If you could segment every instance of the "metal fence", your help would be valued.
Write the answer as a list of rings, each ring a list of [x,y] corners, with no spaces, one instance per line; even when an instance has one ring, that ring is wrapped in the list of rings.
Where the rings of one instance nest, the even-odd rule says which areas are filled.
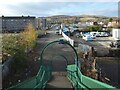
[[[44,89],[45,86],[47,82],[51,77],[51,66],[41,65],[41,66],[38,73],[35,77],[30,78],[30,79],[16,85],[7,89],[8,90],[15,90],[21,88],[21,89],[25,89],[29,88],[35,90],[38,88]]]
[[[86,89],[87,90],[98,89],[107,90],[111,89],[115,89],[116,88],[109,85],[96,80],[83,75],[82,74],[79,69],[76,65],[68,65],[67,67],[68,77],[69,79],[72,83],[76,90],[80,90],[78,89],[83,88],[83,90]]]

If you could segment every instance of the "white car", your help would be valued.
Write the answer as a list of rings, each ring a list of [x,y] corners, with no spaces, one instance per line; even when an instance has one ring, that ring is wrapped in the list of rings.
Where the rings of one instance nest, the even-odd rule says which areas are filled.
[[[87,41],[92,40],[96,39],[95,38],[95,36],[89,35],[83,35],[83,39]]]

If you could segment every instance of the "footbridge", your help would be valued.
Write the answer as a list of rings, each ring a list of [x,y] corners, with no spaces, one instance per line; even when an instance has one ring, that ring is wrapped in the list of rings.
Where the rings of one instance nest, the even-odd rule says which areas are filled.
[[[78,60],[78,56],[76,51],[74,47],[68,42],[62,39],[61,39],[59,40],[58,40],[51,42],[44,47],[41,53],[40,58],[40,68],[36,76],[33,77],[28,80],[25,81],[18,84],[7,89],[8,90],[15,90],[19,88],[24,89],[29,88],[35,90],[37,89],[42,90],[46,90],[50,88],[69,88],[77,90],[83,89],[81,90],[90,90],[98,88],[99,89],[107,90],[111,89],[115,89],[115,87],[109,85],[99,81],[93,79],[82,74],[80,68],[81,70],[80,63]],[[47,61],[45,62],[43,57],[46,49],[50,47],[50,46],[55,44],[55,43],[64,45],[68,45],[73,51],[72,53],[74,54],[74,59],[72,64],[69,64],[69,60],[68,59],[65,55],[61,54],[56,57],[56,58],[60,57],[65,61],[63,61],[65,65],[62,65],[62,64],[58,62],[58,63],[56,66],[52,64],[56,64],[51,61]],[[58,66],[61,69],[57,69]],[[56,53],[55,51],[54,53]]]

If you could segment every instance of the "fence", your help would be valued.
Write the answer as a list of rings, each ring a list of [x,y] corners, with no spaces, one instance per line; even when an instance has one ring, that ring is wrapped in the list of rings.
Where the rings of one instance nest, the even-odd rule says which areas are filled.
[[[79,68],[75,65],[68,65],[67,67],[67,71],[68,75],[67,73],[68,76],[67,76],[70,81],[72,82],[73,86],[75,89],[76,90],[81,90],[82,87],[82,90],[92,90],[96,89],[109,90],[113,90],[111,89],[116,90],[116,88],[104,83],[93,79],[86,76],[82,74]]]
[[[32,90],[38,90],[39,87],[40,90],[44,90],[42,89],[45,88],[46,84],[51,77],[51,71],[52,73],[51,68],[51,66],[47,65],[41,65],[41,66],[37,75],[27,80],[25,80],[25,81],[18,84],[7,89],[8,90],[14,90],[19,89],[23,90],[28,88]]]
[[[67,36],[67,35],[62,32],[62,36],[68,41],[69,41],[69,42],[73,47],[74,45],[74,40],[73,40]]]

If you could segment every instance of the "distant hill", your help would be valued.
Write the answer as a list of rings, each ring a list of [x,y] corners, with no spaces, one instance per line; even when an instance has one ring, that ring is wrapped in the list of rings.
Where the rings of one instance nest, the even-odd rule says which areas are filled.
[[[107,18],[105,19],[112,18],[118,18],[116,17],[111,17],[98,15],[73,15],[75,16],[67,15],[55,15],[51,16],[47,16],[46,18],[66,18],[73,17],[86,18]],[[40,17],[38,18],[42,18],[44,17]]]
[[[102,16],[98,15],[78,15],[74,16],[66,15],[52,15],[54,16],[43,17],[49,19],[50,21],[50,18],[54,20],[55,20],[55,19],[60,21],[64,20],[62,21],[67,20],[73,20],[74,21],[75,20],[79,22],[80,21],[84,21],[82,22],[89,21],[99,21],[108,22],[109,20],[109,18],[113,18],[113,20],[117,20],[119,18],[115,17]]]
[[[53,16],[48,16],[51,18],[63,18],[70,17],[72,16],[66,15],[55,15]]]
[[[67,18],[72,17],[87,18],[106,18],[107,19],[111,17],[106,16],[94,15],[78,15],[74,16],[66,15],[55,15],[53,16],[48,16],[51,18],[64,18],[69,17]],[[117,17],[112,17],[115,18]]]

